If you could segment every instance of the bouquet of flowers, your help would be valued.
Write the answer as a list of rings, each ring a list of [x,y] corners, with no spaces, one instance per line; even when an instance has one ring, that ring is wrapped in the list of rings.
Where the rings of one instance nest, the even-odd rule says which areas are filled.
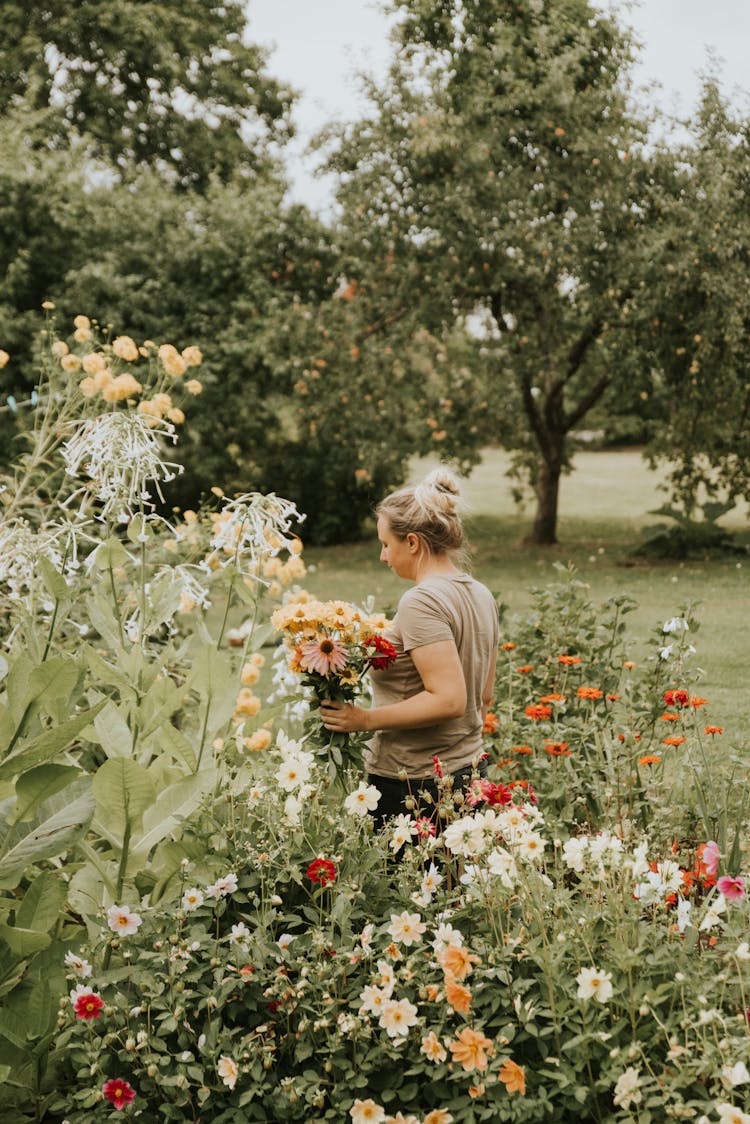
[[[315,734],[316,754],[326,759],[331,775],[343,775],[347,768],[362,769],[365,734],[332,733],[324,728],[317,712],[322,701],[352,702],[362,693],[364,676],[370,668],[382,669],[393,663],[398,655],[395,647],[382,633],[388,623],[383,615],[367,613],[348,602],[311,600],[290,602],[277,610],[272,617],[273,627],[283,634],[289,653],[289,669],[301,677],[301,683],[311,697],[313,710],[308,722]]]

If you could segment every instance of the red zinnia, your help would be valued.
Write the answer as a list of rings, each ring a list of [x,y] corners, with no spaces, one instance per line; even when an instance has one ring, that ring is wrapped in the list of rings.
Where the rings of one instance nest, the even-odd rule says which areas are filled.
[[[723,726],[714,726],[706,725],[705,730],[705,735],[714,735],[723,733]]]
[[[684,706],[688,704],[689,700],[689,694],[687,690],[683,689],[670,689],[664,692],[664,700],[666,705],[671,706]]]
[[[88,1020],[99,1017],[105,1005],[104,1002],[99,995],[93,992],[88,992],[78,996],[75,1003],[74,1010],[77,1017]]]
[[[540,720],[549,719],[552,715],[552,710],[551,706],[538,704],[533,704],[525,708],[525,714],[529,719]]]
[[[525,674],[533,670],[533,665],[524,665],[516,667],[516,672],[521,674]]]
[[[102,1092],[105,1098],[111,1102],[117,1110],[121,1110],[128,1104],[132,1103],[136,1095],[135,1091],[128,1082],[117,1079],[111,1079],[104,1083]]]
[[[336,881],[337,875],[337,870],[335,865],[331,860],[320,858],[316,858],[309,866],[306,872],[308,878],[313,882],[319,883],[323,886]]]
[[[369,662],[372,667],[378,670],[385,669],[396,661],[398,654],[397,650],[391,642],[381,635],[373,635],[367,642],[368,647],[374,648],[377,654],[369,657]]]
[[[516,644],[513,642],[506,642],[501,645],[502,650],[507,651],[511,651],[516,648]]]

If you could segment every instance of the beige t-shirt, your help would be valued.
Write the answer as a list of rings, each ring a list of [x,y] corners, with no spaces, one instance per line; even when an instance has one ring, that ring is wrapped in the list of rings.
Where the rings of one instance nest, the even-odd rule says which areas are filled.
[[[374,706],[390,705],[417,694],[425,688],[409,652],[414,649],[448,639],[455,642],[466,681],[467,705],[464,714],[427,727],[378,731],[370,742],[366,765],[369,773],[395,778],[404,768],[408,776],[424,778],[433,774],[433,756],[438,755],[446,772],[453,772],[469,764],[481,748],[482,714],[482,694],[498,639],[499,631],[497,607],[490,590],[467,574],[431,576],[406,592],[401,599],[392,625],[387,634],[399,653],[396,661],[387,669],[371,671]]]

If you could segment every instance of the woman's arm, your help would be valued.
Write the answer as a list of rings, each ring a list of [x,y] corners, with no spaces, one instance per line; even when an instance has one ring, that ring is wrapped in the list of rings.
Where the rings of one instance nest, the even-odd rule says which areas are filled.
[[[345,732],[427,727],[450,718],[460,717],[466,711],[467,691],[462,667],[455,642],[451,640],[444,640],[410,650],[411,657],[422,681],[423,689],[415,695],[393,704],[371,708],[363,708],[353,704],[333,703],[322,703],[320,709],[324,725],[330,731]]]
[[[483,688],[482,697],[482,716],[483,722],[486,718],[488,709],[492,702],[494,695],[497,657],[498,650],[495,646],[486,680]]]

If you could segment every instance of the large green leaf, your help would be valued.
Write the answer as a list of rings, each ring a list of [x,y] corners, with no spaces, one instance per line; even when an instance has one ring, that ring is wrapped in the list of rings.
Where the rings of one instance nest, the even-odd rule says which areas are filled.
[[[81,778],[39,808],[38,822],[32,825],[20,824],[13,827],[5,838],[0,865],[0,888],[12,888],[17,886],[24,872],[36,862],[58,856],[70,848],[88,829],[94,810],[94,800],[88,779]],[[44,813],[57,805],[57,809],[48,815]],[[64,800],[63,807],[58,805]]]
[[[173,831],[198,807],[205,794],[210,790],[216,779],[215,769],[211,767],[175,783],[160,793],[155,803],[143,814],[143,833],[133,842],[133,853],[145,862],[152,848]]]
[[[92,708],[50,728],[40,735],[28,740],[17,748],[0,763],[0,780],[16,777],[25,771],[50,760],[59,754],[92,720],[107,701],[103,700]]]
[[[106,838],[121,840],[128,825],[132,832],[139,828],[143,812],[154,803],[156,796],[154,784],[146,769],[131,759],[116,757],[104,762],[95,775],[92,782],[96,805],[96,820]]]
[[[51,942],[52,938],[49,933],[2,924],[0,928],[0,940],[4,940],[13,954],[19,957],[30,957],[48,946]]]
[[[155,740],[161,751],[180,765],[184,766],[192,773],[196,768],[196,754],[193,746],[187,737],[170,723],[164,723],[159,730]]]
[[[78,662],[70,657],[59,656],[35,666],[26,658],[17,659],[12,665],[8,678],[8,696],[12,714],[17,724],[21,721],[30,705],[43,698],[47,702],[68,697],[73,693],[81,672]]]
[[[21,928],[46,933],[54,927],[67,897],[67,885],[55,872],[45,871],[35,878],[26,892],[16,914],[16,925]]]
[[[43,583],[46,589],[55,600],[62,605],[72,600],[71,590],[61,573],[43,554],[37,560],[37,567]]]
[[[133,734],[121,712],[113,702],[109,701],[95,717],[94,725],[100,744],[108,757],[131,757],[133,748]]]
[[[27,771],[20,775],[15,786],[16,806],[11,814],[8,822],[12,824],[29,818],[36,807],[66,786],[80,774],[78,767],[64,764],[43,764]]]

